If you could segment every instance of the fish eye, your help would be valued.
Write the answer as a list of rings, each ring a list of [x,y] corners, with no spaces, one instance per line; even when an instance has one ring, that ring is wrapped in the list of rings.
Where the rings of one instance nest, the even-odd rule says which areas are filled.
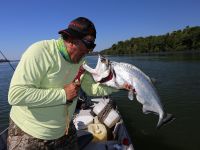
[[[104,63],[106,63],[106,59],[105,58],[101,58],[101,62]]]

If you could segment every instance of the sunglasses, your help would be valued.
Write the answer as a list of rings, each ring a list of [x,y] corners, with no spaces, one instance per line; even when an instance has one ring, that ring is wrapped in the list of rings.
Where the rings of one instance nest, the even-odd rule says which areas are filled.
[[[96,46],[96,45],[93,41],[89,41],[85,39],[81,39],[81,40],[86,47],[86,48],[91,50],[92,52],[93,50]]]

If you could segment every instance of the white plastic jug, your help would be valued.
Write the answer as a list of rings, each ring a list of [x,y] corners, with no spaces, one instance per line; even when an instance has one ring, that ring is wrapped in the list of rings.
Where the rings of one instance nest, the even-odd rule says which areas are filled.
[[[101,100],[98,104],[97,103],[93,109],[93,112],[97,115],[104,109],[108,102],[103,100],[102,102]]]
[[[93,116],[89,115],[85,115],[83,116],[78,116],[74,119],[74,123],[77,130],[84,129],[86,129],[89,124],[93,123]]]
[[[104,123],[107,127],[111,128],[119,121],[120,117],[118,113],[113,109],[111,109],[111,110],[106,118],[105,117]]]

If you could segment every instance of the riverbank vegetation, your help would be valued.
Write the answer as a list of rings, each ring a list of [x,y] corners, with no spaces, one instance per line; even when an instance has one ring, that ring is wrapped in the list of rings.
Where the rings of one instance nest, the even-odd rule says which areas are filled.
[[[154,36],[142,37],[132,38],[128,40],[122,41],[117,42],[119,43],[113,44],[110,48],[103,50],[99,53],[109,55],[124,55],[131,54],[152,53],[163,53],[167,52],[174,53],[172,52],[191,51],[200,51],[200,26],[191,27],[187,26],[187,27],[181,30],[174,31],[170,33],[168,33],[164,35]]]

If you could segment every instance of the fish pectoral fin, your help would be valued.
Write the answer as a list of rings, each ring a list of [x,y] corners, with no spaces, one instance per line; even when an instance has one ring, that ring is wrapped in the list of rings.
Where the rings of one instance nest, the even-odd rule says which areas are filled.
[[[149,110],[144,107],[143,108],[142,110],[144,114],[148,114],[153,112]]]
[[[148,104],[147,103],[147,102],[143,104],[142,110],[144,114],[155,113],[153,114],[160,115],[156,112],[155,112],[153,108]]]
[[[128,94],[128,98],[131,100],[134,100],[134,95],[133,90],[129,90]]]
[[[144,114],[149,114],[151,111],[146,110],[143,106],[143,109],[142,110]]]

